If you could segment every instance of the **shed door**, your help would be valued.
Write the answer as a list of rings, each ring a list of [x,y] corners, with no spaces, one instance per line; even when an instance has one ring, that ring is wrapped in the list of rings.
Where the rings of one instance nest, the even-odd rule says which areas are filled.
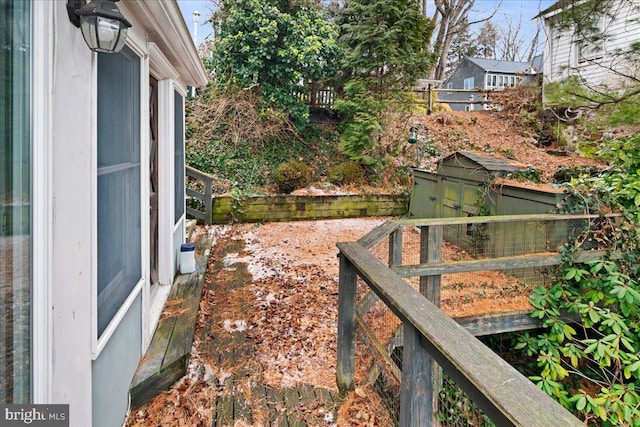
[[[476,183],[472,182],[468,182],[456,179],[446,178],[442,178],[442,203],[440,217],[446,218],[467,216],[471,216],[477,214],[478,187]]]
[[[475,182],[443,177],[442,182],[442,200],[441,211],[439,216],[444,218],[465,217],[474,216],[477,212],[478,190],[478,186]],[[468,227],[465,225],[453,225],[445,227],[444,233],[444,239],[456,245],[464,246],[468,239]]]

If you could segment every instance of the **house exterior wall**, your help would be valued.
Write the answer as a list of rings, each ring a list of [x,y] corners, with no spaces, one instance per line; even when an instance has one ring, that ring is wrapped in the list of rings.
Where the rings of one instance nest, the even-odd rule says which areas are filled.
[[[473,76],[474,80],[473,88],[477,88],[484,89],[485,72],[475,64],[467,60],[463,60],[458,68],[454,72],[449,79],[444,82],[442,89],[464,89],[464,80]],[[438,99],[445,101],[469,101],[472,94],[464,92],[450,92],[442,91],[438,93]],[[482,109],[482,105],[476,105],[470,107],[471,104],[459,104],[449,104],[453,111],[464,111],[472,109]],[[475,94],[473,100],[477,100],[479,94]]]
[[[572,29],[561,30],[556,27],[561,15],[561,11],[555,11],[543,17],[546,37],[544,48],[544,55],[545,61],[543,66],[545,82],[552,82],[561,81],[571,76],[579,76],[591,84],[602,85],[611,85],[619,82],[615,74],[609,70],[613,68],[624,73],[627,69],[629,63],[614,53],[621,51],[627,51],[632,43],[640,41],[640,5],[636,2],[620,0],[614,2],[610,16],[602,17],[600,23],[605,39],[601,46],[600,54],[594,55],[593,59],[580,61],[579,48],[580,37]]]
[[[149,290],[149,174],[147,160],[149,156],[149,133],[148,90],[150,73],[157,76],[165,89],[168,105],[162,121],[170,124],[163,130],[160,150],[161,174],[163,180],[161,217],[165,223],[160,233],[165,240],[160,254],[164,267],[164,280],[168,288],[176,272],[179,247],[184,235],[184,215],[176,218],[176,192],[174,188],[175,137],[174,92],[185,96],[187,84],[202,84],[206,79],[202,64],[188,61],[198,60],[195,47],[185,48],[191,41],[184,23],[175,2],[137,2],[128,7],[125,0],[117,4],[134,26],[129,30],[128,45],[140,59],[140,161],[142,277],[101,337],[96,334],[97,265],[97,122],[97,55],[89,50],[79,29],[69,23],[65,1],[47,2],[32,2],[33,53],[32,78],[32,174],[34,199],[32,248],[33,256],[32,340],[33,346],[32,403],[69,404],[71,426],[122,426],[128,406],[128,389],[136,367],[156,324],[149,316],[151,297]],[[162,34],[165,29],[183,34],[179,37]],[[158,24],[160,19],[168,20],[179,28]],[[167,43],[183,43],[181,48],[167,48]]]
[[[116,331],[92,366],[92,427],[99,427],[122,426],[129,404],[128,390],[141,355],[139,345],[142,341],[142,297],[138,296],[127,313]]]
[[[504,68],[505,61],[490,61],[495,68],[486,69],[473,61],[465,58],[450,77],[444,82],[441,89],[438,93],[438,99],[444,101],[480,101],[482,94],[478,93],[460,92],[447,92],[446,89],[469,89],[469,87],[465,87],[465,81],[472,77],[473,81],[472,89],[478,88],[480,90],[500,90],[505,87],[519,85],[532,82],[537,78],[535,74],[516,73],[512,72],[514,63],[507,63],[508,67],[500,71],[500,67]],[[457,111],[482,110],[486,107],[482,104],[460,103],[449,104],[452,110]],[[529,64],[525,63],[516,63],[524,71]],[[488,80],[495,77],[496,82],[490,81]]]

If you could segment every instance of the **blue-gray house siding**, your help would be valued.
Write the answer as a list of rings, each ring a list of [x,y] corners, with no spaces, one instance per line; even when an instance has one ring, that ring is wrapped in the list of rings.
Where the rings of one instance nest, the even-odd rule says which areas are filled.
[[[459,65],[450,77],[443,82],[442,89],[453,89],[500,90],[506,87],[511,87],[535,81],[539,69],[538,64],[542,62],[540,57],[536,57],[530,62],[517,62],[492,59],[466,57]],[[441,101],[479,101],[480,93],[473,94],[466,92],[451,92],[441,91],[438,96]],[[454,111],[463,111],[473,109],[483,109],[482,105],[464,104],[449,104]]]

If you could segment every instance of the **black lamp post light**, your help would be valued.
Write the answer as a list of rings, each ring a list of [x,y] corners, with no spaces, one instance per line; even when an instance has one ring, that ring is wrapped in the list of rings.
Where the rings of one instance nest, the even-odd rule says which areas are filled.
[[[77,27],[81,28],[84,39],[88,46],[93,51],[103,53],[118,53],[124,46],[127,36],[127,30],[131,27],[131,23],[124,17],[115,3],[119,0],[92,0],[88,3],[87,0],[67,0],[67,10],[70,21]]]

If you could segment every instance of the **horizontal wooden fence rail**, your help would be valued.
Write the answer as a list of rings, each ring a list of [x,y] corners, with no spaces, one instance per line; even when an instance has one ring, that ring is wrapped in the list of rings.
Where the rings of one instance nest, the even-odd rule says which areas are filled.
[[[358,327],[401,384],[399,417],[401,426],[437,425],[439,390],[442,380],[434,361],[472,400],[495,424],[532,426],[549,425],[581,425],[580,421],[479,341],[474,336],[535,328],[541,325],[525,311],[453,319],[439,309],[441,275],[493,270],[518,272],[524,269],[559,265],[562,259],[557,252],[560,246],[575,237],[574,233],[583,231],[585,222],[604,219],[587,215],[520,215],[515,216],[426,219],[387,221],[356,242],[339,243],[340,256],[337,384],[342,392],[353,389],[355,372],[355,340]],[[400,320],[400,326],[389,342],[380,342],[365,320],[367,315],[379,301]],[[441,251],[445,240],[460,239],[457,243],[464,247],[474,240],[473,231],[481,230],[483,248],[489,253],[472,260],[444,262]],[[606,252],[606,248],[591,248],[579,254],[578,261],[600,259]],[[419,246],[419,263],[411,263],[406,252],[409,244]],[[407,243],[402,235],[419,230],[418,242]],[[391,349],[402,346],[400,365],[393,360]],[[359,279],[367,285],[369,292],[355,294]],[[403,279],[418,276],[419,280],[412,285]],[[615,220],[618,215],[612,214],[607,220]]]
[[[189,166],[186,166],[186,176],[198,182],[197,187],[203,187],[203,192],[189,187],[189,183],[187,183],[186,193],[188,198],[192,198],[201,203],[194,204],[197,206],[203,206],[203,211],[194,206],[190,206],[189,200],[187,203],[187,214],[207,224],[212,224],[212,203],[213,191],[212,187],[213,177],[210,175]]]

